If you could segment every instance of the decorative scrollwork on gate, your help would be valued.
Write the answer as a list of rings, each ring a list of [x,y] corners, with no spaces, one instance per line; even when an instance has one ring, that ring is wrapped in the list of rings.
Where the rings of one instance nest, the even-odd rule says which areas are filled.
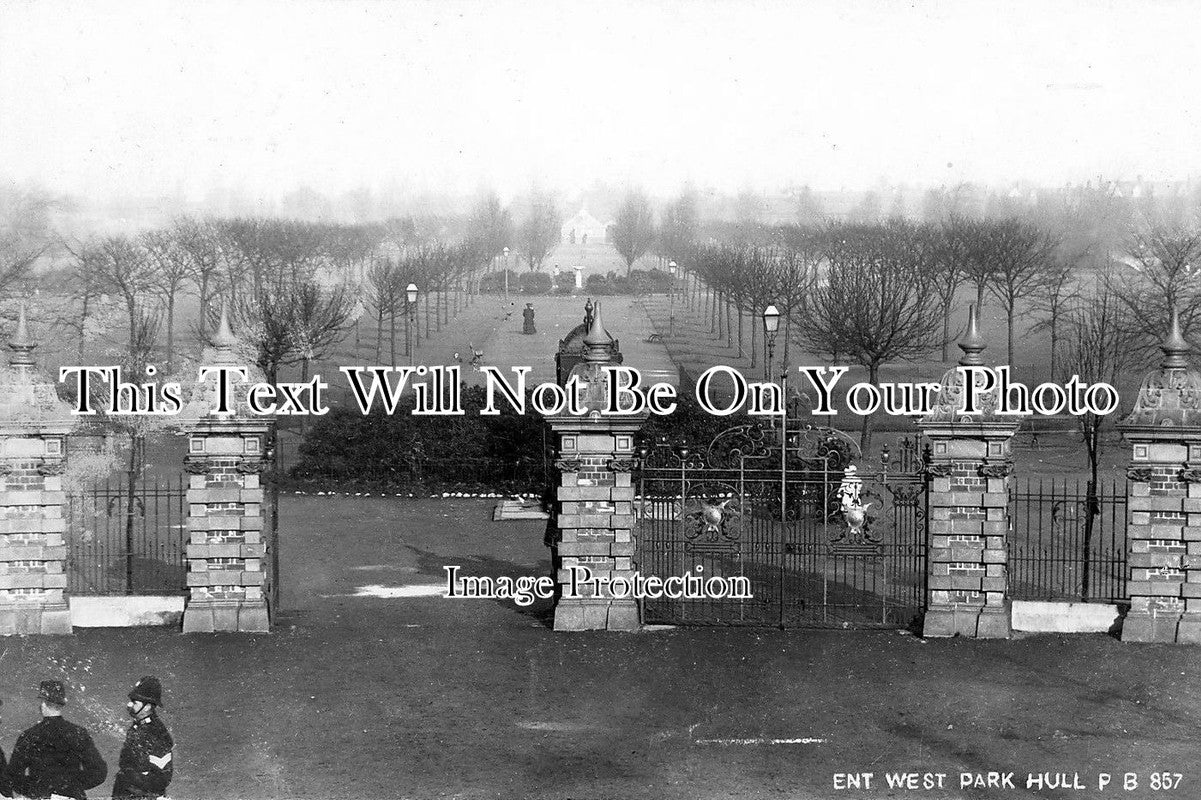
[[[831,428],[806,424],[789,425],[786,436],[787,446],[787,465],[789,469],[800,470],[821,470],[833,472],[842,472],[854,461],[862,459],[862,452],[857,442],[844,432]]]
[[[848,435],[835,429],[790,421],[782,432],[781,427],[758,422],[731,427],[720,432],[711,439],[707,446],[695,447],[684,441],[673,443],[662,437],[651,443],[645,443],[639,450],[641,466],[651,469],[676,468],[721,470],[726,469],[772,469],[840,472],[854,461],[863,458],[858,443]]]
[[[774,453],[778,453],[778,445],[773,431],[759,424],[748,424],[727,429],[713,438],[705,451],[705,465],[715,469],[736,469],[748,462],[764,462],[769,463]]]

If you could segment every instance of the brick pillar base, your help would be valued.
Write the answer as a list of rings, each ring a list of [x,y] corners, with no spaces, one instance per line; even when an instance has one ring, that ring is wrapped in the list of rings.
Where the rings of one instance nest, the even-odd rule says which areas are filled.
[[[554,629],[560,631],[597,630],[637,630],[641,624],[637,601],[631,596],[617,596],[602,585],[597,592],[594,587],[577,585],[584,568],[603,582],[631,580],[634,574],[633,506],[634,494],[631,478],[634,433],[643,420],[551,418],[550,422],[559,442],[560,458],[555,464],[562,470],[556,493],[555,533],[552,545],[557,587]]]
[[[72,634],[72,627],[68,603],[64,594],[67,586],[66,563],[66,498],[62,485],[61,473],[64,465],[64,441],[66,428],[52,430],[18,431],[0,429],[0,462],[0,635],[19,634]]]
[[[1011,634],[1011,606],[1007,594],[1007,559],[1009,440],[1017,428],[1017,423],[983,423],[969,426],[959,425],[952,431],[940,426],[925,430],[932,442],[930,509],[930,545],[928,559],[928,603],[923,625],[923,636],[964,636],[976,638],[1008,638]]]
[[[262,506],[264,494],[260,481],[265,423],[232,422],[212,424],[189,431],[189,454],[186,466],[191,474],[187,500],[189,505],[187,558],[189,566],[186,580],[191,594],[184,613],[183,632],[269,632],[270,620],[265,593],[265,579]]]
[[[1134,458],[1129,467],[1128,502],[1130,521],[1127,530],[1130,608],[1123,622],[1122,641],[1201,643],[1201,570],[1193,567],[1201,564],[1201,431],[1126,430],[1127,438],[1132,441]]]

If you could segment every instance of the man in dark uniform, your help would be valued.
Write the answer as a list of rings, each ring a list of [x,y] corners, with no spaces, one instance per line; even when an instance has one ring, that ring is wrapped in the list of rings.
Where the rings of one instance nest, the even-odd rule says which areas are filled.
[[[173,741],[166,726],[157,716],[157,708],[162,706],[162,689],[160,681],[151,675],[140,679],[129,694],[128,710],[133,720],[119,758],[119,765],[113,788],[113,800],[128,798],[158,798],[164,795],[173,775],[172,753]]]
[[[0,795],[7,798],[12,796],[7,776],[7,764],[4,752],[0,747]],[[3,705],[3,701],[0,699],[0,709]]]
[[[38,691],[43,719],[37,724],[23,732],[17,740],[7,771],[13,793],[30,798],[50,798],[55,795],[82,800],[86,800],[86,790],[102,784],[107,775],[107,767],[86,730],[63,719],[62,714],[67,698],[62,681],[42,681]]]

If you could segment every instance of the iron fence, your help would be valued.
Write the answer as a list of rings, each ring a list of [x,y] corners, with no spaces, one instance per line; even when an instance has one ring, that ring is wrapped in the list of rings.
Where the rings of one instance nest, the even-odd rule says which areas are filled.
[[[68,529],[68,591],[74,595],[120,595],[181,593],[186,589],[186,545],[188,538],[185,476],[151,482],[123,477],[92,485],[82,492],[70,495]]]
[[[1010,494],[1009,573],[1009,594],[1015,600],[1066,600],[1102,602],[1123,602],[1127,601],[1127,496],[1125,484],[1118,481],[1098,482],[1092,491],[1088,482],[1065,479],[1029,479],[1013,481]]]

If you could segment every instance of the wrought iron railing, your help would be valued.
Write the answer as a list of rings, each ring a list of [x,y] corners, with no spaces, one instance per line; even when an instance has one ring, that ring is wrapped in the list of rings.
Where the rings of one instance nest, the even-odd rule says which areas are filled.
[[[1127,598],[1127,496],[1125,483],[1115,480],[1100,482],[1090,491],[1089,482],[1069,479],[1027,479],[1013,481],[1010,494],[1009,568],[1009,596],[1019,600],[1067,600],[1101,602],[1124,602]]]
[[[183,475],[154,483],[121,477],[87,487],[84,491],[70,495],[67,541],[68,547],[68,591],[74,595],[178,594],[186,589],[186,544],[188,540],[186,494],[187,485]]]

